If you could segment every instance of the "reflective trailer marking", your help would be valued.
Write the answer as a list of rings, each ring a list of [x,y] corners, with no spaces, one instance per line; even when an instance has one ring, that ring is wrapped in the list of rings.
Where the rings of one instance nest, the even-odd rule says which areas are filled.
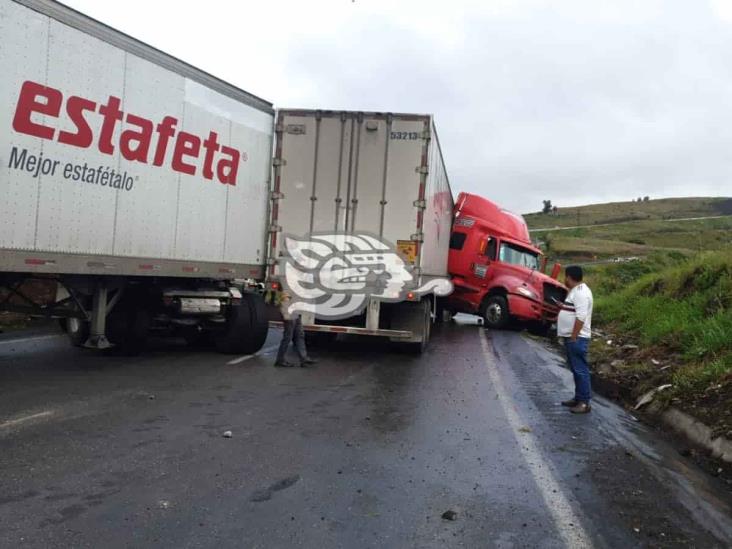
[[[484,331],[480,330],[480,337],[483,354],[491,382],[497,393],[498,398],[522,456],[544,501],[545,505],[551,516],[558,532],[567,547],[572,548],[589,548],[594,547],[587,533],[582,526],[567,497],[562,490],[550,467],[548,460],[543,457],[536,440],[531,432],[526,432],[525,424],[521,419],[514,403],[509,397],[491,351]]]

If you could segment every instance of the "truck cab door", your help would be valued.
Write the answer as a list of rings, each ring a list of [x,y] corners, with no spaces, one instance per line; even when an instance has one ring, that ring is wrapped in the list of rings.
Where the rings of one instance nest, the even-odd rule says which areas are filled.
[[[475,282],[481,286],[485,287],[489,285],[489,282],[493,275],[493,270],[490,264],[495,261],[497,248],[497,239],[487,235],[479,241],[479,246],[473,262],[471,268],[472,273],[475,278]]]

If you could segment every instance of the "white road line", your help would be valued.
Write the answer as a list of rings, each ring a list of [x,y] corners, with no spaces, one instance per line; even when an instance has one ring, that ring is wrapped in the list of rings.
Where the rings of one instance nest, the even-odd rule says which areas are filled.
[[[484,332],[480,336],[483,353],[490,379],[498,395],[498,399],[509,423],[523,458],[526,463],[553,519],[556,527],[566,546],[570,548],[589,548],[593,546],[587,533],[582,526],[570,503],[553,474],[548,462],[542,455],[535,438],[530,432],[526,432],[525,426],[507,392],[497,368],[493,355],[490,351],[486,336]]]
[[[235,365],[241,363],[254,357],[255,356],[266,354],[272,351],[278,347],[276,346],[272,346],[261,350],[258,353],[247,355],[242,356],[227,362],[227,365]]]
[[[50,335],[39,336],[23,338],[18,338],[6,340],[0,340],[0,345],[15,343],[21,343],[26,342],[43,340],[63,337],[63,334],[54,334]]]
[[[227,361],[227,365],[233,365],[241,363],[255,356],[254,354],[249,354],[251,355],[245,355],[232,360],[228,362]]]
[[[0,429],[2,429],[16,426],[26,422],[50,416],[51,416],[55,413],[52,411],[45,411],[38,413],[29,415],[0,423]]]

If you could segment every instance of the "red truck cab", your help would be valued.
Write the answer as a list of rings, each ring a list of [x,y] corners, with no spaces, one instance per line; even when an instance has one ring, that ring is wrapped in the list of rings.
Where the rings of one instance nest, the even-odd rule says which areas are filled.
[[[447,298],[444,307],[454,313],[461,312],[480,315],[488,327],[503,328],[513,320],[526,322],[537,331],[546,331],[556,319],[558,309],[554,300],[563,301],[567,293],[567,288],[556,280],[559,270],[558,264],[553,270],[554,278],[543,273],[545,262],[541,250],[532,244],[527,225],[522,217],[501,208],[497,204],[476,195],[461,192],[455,204],[453,228],[451,236],[448,267],[454,286],[454,293]]]

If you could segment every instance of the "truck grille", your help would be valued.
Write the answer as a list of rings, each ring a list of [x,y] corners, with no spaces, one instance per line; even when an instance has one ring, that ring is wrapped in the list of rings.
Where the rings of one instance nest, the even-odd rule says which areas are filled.
[[[567,294],[566,290],[559,286],[549,283],[543,283],[544,291],[544,302],[548,304],[554,305],[553,298],[561,302],[563,302]]]

